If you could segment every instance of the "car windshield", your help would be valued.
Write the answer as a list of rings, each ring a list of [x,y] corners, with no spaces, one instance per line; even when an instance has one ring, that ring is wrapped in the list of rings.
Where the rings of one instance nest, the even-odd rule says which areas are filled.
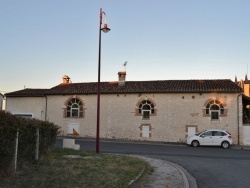
[[[194,134],[197,136],[205,132],[207,130],[203,130],[205,131],[202,131],[198,133]]]

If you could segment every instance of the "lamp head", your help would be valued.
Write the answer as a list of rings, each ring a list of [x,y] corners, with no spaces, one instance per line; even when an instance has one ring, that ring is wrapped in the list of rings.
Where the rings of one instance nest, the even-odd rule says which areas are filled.
[[[105,33],[109,32],[111,29],[107,27],[109,26],[106,24],[104,24],[104,26],[101,30]]]

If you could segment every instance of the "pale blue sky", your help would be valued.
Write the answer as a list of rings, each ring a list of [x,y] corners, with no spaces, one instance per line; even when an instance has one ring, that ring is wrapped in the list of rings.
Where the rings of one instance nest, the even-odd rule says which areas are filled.
[[[225,79],[234,79],[235,75],[242,80],[248,72],[250,64],[250,0],[128,0],[124,1],[112,0],[42,0],[38,1],[30,0],[1,0],[0,5],[0,89],[2,93],[28,88],[50,88],[61,83],[62,75],[68,75],[73,82],[97,82],[98,57],[99,11],[100,7],[105,11],[111,31],[106,34],[102,33],[102,58],[101,81],[116,81],[118,77],[117,73],[122,70],[123,63],[128,60],[126,81],[141,80]]]

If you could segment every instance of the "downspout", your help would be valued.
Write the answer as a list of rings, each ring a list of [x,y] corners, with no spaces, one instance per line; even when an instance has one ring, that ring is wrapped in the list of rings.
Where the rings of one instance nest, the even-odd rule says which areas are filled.
[[[46,100],[45,101],[45,121],[47,121],[47,96],[45,94],[44,96]]]
[[[241,145],[239,144],[240,142],[240,125],[239,112],[239,97],[243,95],[244,94],[239,94],[237,97],[237,121],[238,125],[237,129],[238,133],[238,145]]]

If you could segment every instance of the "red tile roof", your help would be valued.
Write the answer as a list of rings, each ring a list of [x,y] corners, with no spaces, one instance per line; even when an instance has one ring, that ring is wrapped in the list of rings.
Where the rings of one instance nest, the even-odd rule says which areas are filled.
[[[14,97],[18,96],[22,97],[33,96],[39,97],[40,95],[41,97],[45,95],[46,91],[50,90],[48,89],[29,89],[27,88],[23,90],[13,91],[15,92],[6,93],[5,96],[8,97],[14,96]]]
[[[242,88],[238,86],[232,81],[228,79],[223,79],[219,80],[173,80],[151,81],[126,81],[125,86],[118,86],[118,82],[100,82],[100,89],[101,93],[105,94],[120,93],[210,93],[214,92],[221,93],[242,93]],[[89,83],[77,83],[61,84],[50,89],[26,89],[5,94],[7,97],[22,96],[38,96],[51,95],[84,94],[97,94],[97,83],[95,82]]]

